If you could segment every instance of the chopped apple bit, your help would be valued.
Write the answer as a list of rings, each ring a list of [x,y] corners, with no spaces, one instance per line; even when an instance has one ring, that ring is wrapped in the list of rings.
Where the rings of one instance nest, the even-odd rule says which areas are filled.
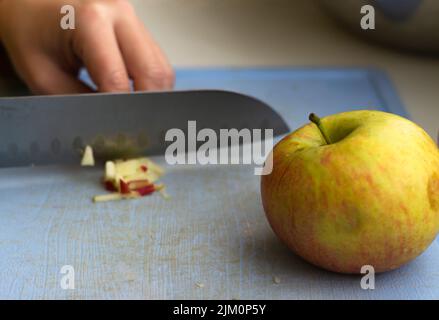
[[[107,161],[105,165],[105,180],[108,181],[115,179],[116,175],[116,170],[114,162],[110,161]]]
[[[119,181],[120,189],[119,187],[119,192],[123,194],[129,194],[130,192],[129,186],[128,183],[121,179]]]
[[[101,202],[116,201],[126,199],[130,199],[139,198],[140,196],[138,193],[134,192],[128,194],[114,193],[108,194],[95,196],[93,199],[94,202]]]
[[[159,193],[162,197],[163,199],[167,200],[171,199],[171,196],[167,193],[165,189],[163,189],[159,191]]]
[[[153,185],[149,180],[145,179],[146,180],[133,180],[128,183],[128,186],[129,190],[139,190],[137,189],[148,187]]]
[[[114,193],[111,194],[94,197],[94,202],[101,202],[137,198],[149,195],[157,191],[164,196],[164,184],[154,184],[164,173],[164,169],[147,158],[140,158],[136,159],[124,160],[107,161],[105,167],[105,173],[103,181],[105,189]]]
[[[171,198],[169,194],[166,192],[166,188],[164,184],[158,184],[160,185],[156,185],[156,191],[158,191],[162,197],[166,200],[170,199]]]
[[[156,192],[157,191],[161,191],[165,189],[165,185],[162,183],[155,185]]]
[[[136,193],[137,191],[141,196],[145,196],[154,193],[156,191],[155,186],[152,184],[150,185],[136,189]]]
[[[205,284],[204,286],[204,283],[200,282],[196,282],[195,285],[199,288],[204,288]]]
[[[139,181],[146,180],[150,179],[151,181],[149,182],[154,182],[159,178],[155,175],[150,173],[142,172],[143,173],[138,173],[124,176],[124,180],[125,179],[129,181]]]
[[[81,166],[94,166],[95,164],[95,162],[92,148],[90,146],[86,146],[86,148],[85,148],[81,162]]]
[[[117,200],[121,200],[123,197],[123,195],[119,193],[110,193],[112,194],[99,195],[94,197],[93,200],[95,202],[104,202]]]

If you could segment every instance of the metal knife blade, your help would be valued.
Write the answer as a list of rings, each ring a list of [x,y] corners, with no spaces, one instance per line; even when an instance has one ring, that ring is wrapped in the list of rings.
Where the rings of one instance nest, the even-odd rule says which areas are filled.
[[[220,129],[273,129],[275,136],[289,131],[287,124],[274,110],[264,103],[252,97],[228,91],[202,90],[198,91],[182,91],[147,93],[109,94],[92,94],[65,96],[43,96],[8,98],[0,98],[0,167],[55,164],[59,163],[63,164],[78,163],[83,149],[87,144],[92,146],[98,159],[102,160],[164,153],[168,144],[165,140],[166,131],[175,127],[187,132],[188,120],[196,120],[198,130],[211,127],[218,134]]]

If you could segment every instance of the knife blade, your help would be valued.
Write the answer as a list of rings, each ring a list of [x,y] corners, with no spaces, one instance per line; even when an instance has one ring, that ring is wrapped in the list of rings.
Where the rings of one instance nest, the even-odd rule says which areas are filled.
[[[160,154],[164,153],[168,144],[164,138],[168,129],[178,128],[187,133],[188,121],[196,120],[197,130],[204,128],[211,128],[218,134],[220,129],[272,129],[275,136],[289,131],[287,124],[271,107],[259,100],[239,93],[216,90],[201,90],[199,91],[182,91],[143,93],[109,94],[91,94],[64,96],[44,96],[0,98],[0,167],[78,163],[82,151],[86,145],[91,145],[98,160]]]

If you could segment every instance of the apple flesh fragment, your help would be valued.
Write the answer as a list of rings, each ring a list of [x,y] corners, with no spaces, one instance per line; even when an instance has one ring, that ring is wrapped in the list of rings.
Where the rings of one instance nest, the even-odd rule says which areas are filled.
[[[85,148],[81,162],[81,166],[93,166],[95,165],[95,161],[92,148],[91,147],[87,145]]]
[[[134,192],[127,194],[116,193],[112,193],[103,195],[100,195],[93,197],[93,201],[96,202],[103,202],[116,201],[128,199],[133,199],[138,198],[141,196],[137,193]]]
[[[144,172],[140,172],[142,173],[136,173],[129,175],[125,175],[124,178],[125,180],[130,181],[141,181],[148,180],[151,182],[155,182],[159,177],[153,174]]]
[[[147,158],[139,158],[137,159],[123,160],[107,161],[105,167],[105,173],[103,181],[106,189],[110,191],[116,191],[121,195],[120,199],[113,195],[114,200],[144,196],[148,195],[160,190],[163,190],[164,186],[153,184],[164,174],[164,170],[159,166]],[[103,197],[104,200],[100,200],[99,202],[105,201],[108,198]]]
[[[125,176],[132,175],[136,173],[146,173],[145,170],[146,167],[148,172],[153,172],[159,176],[163,175],[164,171],[162,168],[147,158],[141,158],[137,159],[133,159],[125,161],[116,161],[115,164],[116,170],[120,175]]]
[[[392,114],[376,111],[366,110],[341,113],[326,117],[305,125],[285,137],[273,148],[273,171],[268,175],[261,177],[261,197],[266,216],[274,232],[297,254],[309,262],[328,270],[344,273],[360,273],[363,265],[372,265],[377,273],[394,269],[412,260],[423,252],[435,238],[439,230],[439,149],[424,130],[409,120]]]
[[[116,170],[115,163],[112,161],[107,161],[105,164],[105,178],[104,176],[105,181],[110,181],[115,179],[116,177]]]

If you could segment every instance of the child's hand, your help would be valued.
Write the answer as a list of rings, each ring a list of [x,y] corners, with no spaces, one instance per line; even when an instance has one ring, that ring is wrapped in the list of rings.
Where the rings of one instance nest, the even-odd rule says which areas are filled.
[[[80,67],[85,66],[101,92],[120,92],[129,90],[129,78],[134,79],[135,90],[164,90],[173,88],[174,78],[173,71],[163,53],[136,15],[130,3],[124,0],[0,0],[0,40],[5,47],[17,72],[34,93],[43,94],[79,93],[90,91],[76,77]],[[63,30],[59,24],[63,16],[60,12],[62,5],[71,4],[75,9],[76,30]]]

